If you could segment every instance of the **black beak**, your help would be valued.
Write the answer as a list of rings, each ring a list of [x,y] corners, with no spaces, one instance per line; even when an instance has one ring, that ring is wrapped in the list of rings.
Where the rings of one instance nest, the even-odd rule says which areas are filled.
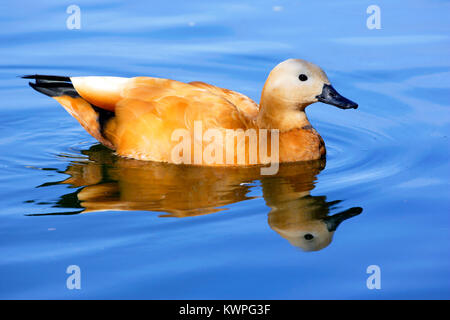
[[[356,109],[358,106],[358,104],[340,95],[332,86],[328,84],[324,84],[323,89],[321,94],[315,97],[319,100],[318,101],[328,104],[336,106],[342,109]]]
[[[340,224],[344,221],[352,217],[359,215],[363,210],[361,207],[354,207],[339,213],[325,218],[324,221],[326,224],[327,228],[329,232],[335,231]]]

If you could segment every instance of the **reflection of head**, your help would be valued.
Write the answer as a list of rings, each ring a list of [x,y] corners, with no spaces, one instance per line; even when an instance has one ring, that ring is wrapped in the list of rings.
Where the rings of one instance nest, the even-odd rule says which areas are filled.
[[[323,249],[330,244],[333,238],[334,232],[339,224],[343,221],[362,212],[362,208],[352,208],[329,217],[330,210],[341,201],[337,201],[327,202],[325,196],[311,196],[310,192],[314,187],[316,176],[324,167],[324,162],[305,162],[301,166],[291,165],[280,166],[279,174],[273,177],[269,177],[262,180],[263,192],[266,203],[271,209],[269,213],[268,220],[270,227],[294,246],[299,247],[305,251],[315,251]]]
[[[294,200],[289,204],[273,209],[269,214],[269,225],[281,236],[286,239],[293,245],[300,248],[305,251],[317,251],[326,247],[331,243],[335,230],[341,222],[362,212],[362,208],[356,207],[352,208],[332,216],[328,216],[329,208],[334,203],[326,203],[324,197],[314,197],[308,196],[306,197]]]
[[[294,225],[287,226],[282,223],[278,225],[272,220],[269,219],[269,223],[272,229],[276,231],[281,236],[290,242],[294,246],[298,247],[306,251],[317,251],[323,249],[331,243],[334,232],[329,232],[324,222],[319,220],[315,220]]]

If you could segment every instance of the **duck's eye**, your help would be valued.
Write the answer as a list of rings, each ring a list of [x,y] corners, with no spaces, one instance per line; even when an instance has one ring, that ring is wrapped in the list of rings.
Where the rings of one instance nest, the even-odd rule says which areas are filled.
[[[305,234],[304,237],[306,240],[311,240],[315,237],[311,234]]]
[[[301,81],[305,81],[309,79],[308,78],[305,74],[300,74],[299,77],[300,82]]]

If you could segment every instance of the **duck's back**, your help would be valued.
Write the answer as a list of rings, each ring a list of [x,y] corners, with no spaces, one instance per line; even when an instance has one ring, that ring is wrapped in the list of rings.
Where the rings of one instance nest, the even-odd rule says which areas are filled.
[[[219,87],[209,84],[202,82],[196,81],[188,83],[197,87],[205,89],[212,93],[222,97],[229,101],[236,106],[239,111],[245,118],[247,122],[249,127],[253,127],[257,117],[259,110],[259,106],[253,100],[246,96],[238,92],[231,90]]]

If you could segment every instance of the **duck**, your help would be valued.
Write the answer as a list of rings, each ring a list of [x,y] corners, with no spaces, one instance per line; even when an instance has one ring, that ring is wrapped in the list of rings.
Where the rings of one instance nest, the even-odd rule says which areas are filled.
[[[319,101],[343,109],[356,109],[358,104],[340,95],[331,84],[326,74],[319,66],[302,59],[288,59],[275,66],[268,75],[263,88],[259,105],[245,94],[198,81],[186,83],[175,80],[152,77],[137,77],[131,78],[103,76],[72,77],[47,75],[27,75],[22,78],[36,80],[28,84],[35,90],[55,99],[79,122],[84,129],[102,144],[115,152],[119,156],[139,160],[181,164],[193,164],[203,166],[241,166],[265,164],[269,162],[286,163],[321,159],[326,156],[325,142],[309,121],[305,111],[306,107]],[[230,147],[229,140],[223,139],[229,132],[233,133]],[[239,150],[245,150],[244,156],[240,157]],[[267,148],[266,154],[260,153]],[[208,151],[211,157],[205,157]],[[257,148],[252,148],[252,141]],[[238,139],[240,133],[243,140]]]

